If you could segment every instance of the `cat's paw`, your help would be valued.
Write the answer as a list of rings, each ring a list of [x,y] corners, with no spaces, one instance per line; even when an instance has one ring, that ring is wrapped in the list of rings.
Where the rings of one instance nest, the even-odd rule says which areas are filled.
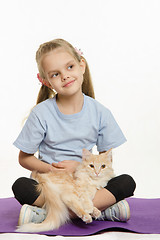
[[[82,220],[86,223],[91,223],[92,222],[92,218],[89,214],[85,214],[82,218]]]
[[[92,215],[94,208],[93,210],[93,206],[87,206],[87,209],[85,209],[85,213],[86,212],[91,215]]]
[[[92,216],[96,219],[101,216],[101,211],[99,210],[95,207],[94,206]]]

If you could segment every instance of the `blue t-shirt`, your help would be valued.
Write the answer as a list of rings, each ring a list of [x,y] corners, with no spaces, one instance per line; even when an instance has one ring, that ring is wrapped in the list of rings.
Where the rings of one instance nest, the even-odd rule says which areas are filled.
[[[97,151],[102,152],[117,147],[126,141],[126,139],[110,111],[105,107],[94,99],[84,95],[84,103],[82,109],[79,113],[68,115],[61,113],[56,102],[56,97],[44,101],[34,107],[17,139],[14,143],[15,146],[25,153],[32,154],[39,152],[39,159],[49,163],[62,161],[65,160],[72,160],[81,161],[82,155],[82,149],[85,148],[91,151],[94,146],[97,145]]]

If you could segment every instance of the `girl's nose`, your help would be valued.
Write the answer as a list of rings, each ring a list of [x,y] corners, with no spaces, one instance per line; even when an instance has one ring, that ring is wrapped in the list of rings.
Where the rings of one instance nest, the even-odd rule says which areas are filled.
[[[64,82],[66,80],[69,79],[69,75],[65,72],[61,74],[61,77]]]
[[[64,81],[70,78],[68,77],[70,76],[67,76],[63,77],[63,79]]]

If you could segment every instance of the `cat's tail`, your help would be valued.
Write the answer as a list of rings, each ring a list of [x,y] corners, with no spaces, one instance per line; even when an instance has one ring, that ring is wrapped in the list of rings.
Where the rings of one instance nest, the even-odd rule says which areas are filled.
[[[39,193],[40,191],[43,197],[44,195],[45,203],[45,208],[47,212],[47,216],[45,220],[41,223],[28,223],[18,227],[16,232],[40,232],[47,231],[59,228],[62,225],[69,220],[69,213],[67,208],[60,198],[59,191],[58,187],[52,183],[50,179],[44,174],[37,174],[36,177],[36,181],[37,179],[39,183],[37,188],[38,188]]]

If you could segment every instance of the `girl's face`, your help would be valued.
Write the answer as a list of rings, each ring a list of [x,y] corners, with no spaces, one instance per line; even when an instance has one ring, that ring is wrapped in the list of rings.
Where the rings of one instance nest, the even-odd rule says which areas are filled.
[[[55,90],[59,95],[68,96],[69,96],[76,93],[77,92],[82,91],[81,89],[83,81],[83,75],[85,71],[85,63],[83,59],[79,62],[70,54],[62,48],[58,48],[50,52],[46,55],[44,57],[42,61],[42,66],[46,76],[46,78],[48,81],[49,87]]]

